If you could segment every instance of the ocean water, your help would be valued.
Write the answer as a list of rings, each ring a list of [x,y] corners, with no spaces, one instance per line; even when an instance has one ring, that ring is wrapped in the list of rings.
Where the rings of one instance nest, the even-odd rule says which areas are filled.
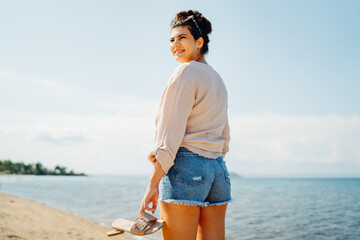
[[[226,240],[259,239],[318,239],[355,240],[360,239],[360,179],[274,179],[242,178],[232,177],[232,193],[233,201],[229,203],[226,219]],[[148,177],[102,176],[79,177],[45,176],[0,176],[0,192],[14,195],[61,209],[110,227],[112,221],[119,217],[133,220],[137,217],[140,204],[148,181]],[[161,238],[160,232],[146,237],[140,237],[136,239],[150,239],[157,240]]]

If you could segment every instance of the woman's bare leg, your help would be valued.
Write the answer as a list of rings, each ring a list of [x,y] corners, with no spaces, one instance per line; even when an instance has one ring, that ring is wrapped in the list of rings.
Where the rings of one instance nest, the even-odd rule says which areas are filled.
[[[200,206],[186,206],[177,204],[160,202],[160,219],[165,220],[165,224],[162,230],[162,234],[163,240],[196,240],[197,230],[199,222],[200,210]]]
[[[225,216],[227,205],[228,204],[223,204],[225,205],[215,206],[201,207],[200,210],[200,217],[198,229],[197,236],[196,240],[224,240],[225,238]]]

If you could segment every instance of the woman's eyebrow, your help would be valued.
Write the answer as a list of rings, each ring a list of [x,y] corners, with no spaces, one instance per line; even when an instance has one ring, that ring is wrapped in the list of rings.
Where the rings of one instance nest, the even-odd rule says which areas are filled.
[[[187,34],[181,34],[176,37],[178,38],[182,36],[187,36]],[[171,37],[170,40],[175,38],[173,37]]]

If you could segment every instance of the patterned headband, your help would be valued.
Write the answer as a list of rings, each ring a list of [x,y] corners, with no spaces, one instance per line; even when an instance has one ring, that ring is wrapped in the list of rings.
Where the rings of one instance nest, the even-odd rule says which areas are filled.
[[[187,20],[192,19],[201,36],[203,36],[202,32],[199,26],[194,17],[194,15],[192,15],[188,16],[185,20],[184,18],[183,22],[189,21]]]

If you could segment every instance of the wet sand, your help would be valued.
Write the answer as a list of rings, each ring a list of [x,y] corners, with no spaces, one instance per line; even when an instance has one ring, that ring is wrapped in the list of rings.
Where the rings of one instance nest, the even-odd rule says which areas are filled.
[[[121,235],[110,237],[106,237],[106,232],[110,230],[106,227],[91,221],[71,214],[58,209],[54,208],[28,200],[1,193],[0,194],[0,240],[26,240],[103,240],[129,240],[134,239],[125,235]]]

